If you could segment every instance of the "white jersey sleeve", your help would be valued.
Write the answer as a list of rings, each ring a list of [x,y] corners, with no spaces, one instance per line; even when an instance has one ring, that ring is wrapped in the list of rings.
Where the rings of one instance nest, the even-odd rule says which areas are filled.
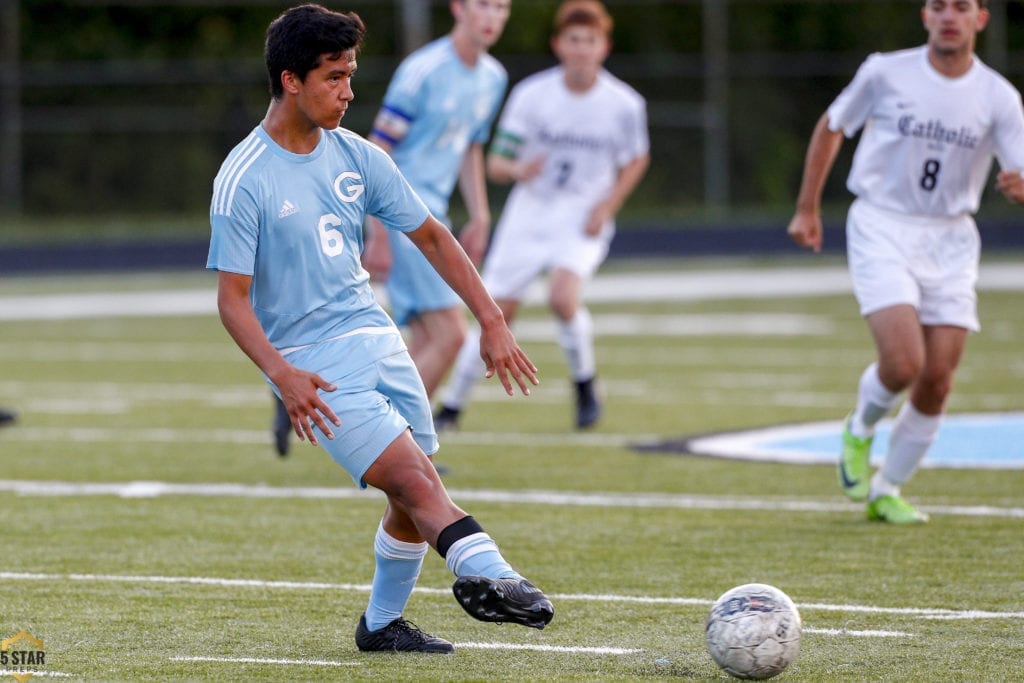
[[[1024,109],[1020,93],[1009,84],[1005,82],[1005,87],[1000,87],[994,102],[996,109],[996,125],[994,135],[995,152],[1001,168],[1024,173]]]
[[[867,58],[857,71],[854,78],[829,107],[828,111],[829,129],[836,132],[841,130],[846,137],[851,137],[863,127],[872,111],[874,92],[872,85],[880,57],[879,53],[874,53]]]

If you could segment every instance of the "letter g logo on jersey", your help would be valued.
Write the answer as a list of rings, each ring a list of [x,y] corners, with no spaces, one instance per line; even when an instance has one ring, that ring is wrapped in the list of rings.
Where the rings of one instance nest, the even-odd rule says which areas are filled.
[[[339,199],[346,203],[354,203],[363,193],[365,188],[361,181],[361,177],[358,173],[347,171],[338,175],[334,181],[333,186],[335,192]]]

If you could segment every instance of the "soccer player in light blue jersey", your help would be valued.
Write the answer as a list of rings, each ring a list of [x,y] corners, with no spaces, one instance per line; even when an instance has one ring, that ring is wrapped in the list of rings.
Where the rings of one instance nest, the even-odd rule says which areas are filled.
[[[484,329],[480,353],[510,395],[515,382],[526,395],[537,370],[515,341],[493,299],[486,292],[474,266],[445,225],[433,217],[384,151],[339,125],[354,96],[351,83],[365,27],[359,17],[308,4],[285,11],[268,27],[265,54],[272,98],[265,118],[226,158],[214,182],[208,267],[218,272],[218,308],[228,334],[259,368],[284,404],[297,437],[322,446],[361,488],[369,485],[384,491],[388,502],[374,541],[376,568],[369,603],[356,628],[356,645],[363,651],[452,652],[451,643],[418,630],[402,616],[429,546],[437,550],[457,578],[452,590],[460,605],[476,619],[544,628],[554,614],[547,597],[511,567],[478,523],[452,502],[429,459],[438,446],[425,390],[396,325],[377,303],[360,260],[365,216],[375,215],[388,230],[404,232],[465,303]]]
[[[391,81],[369,138],[391,154],[400,169],[433,214],[448,224],[449,199],[457,183],[468,214],[468,221],[459,232],[459,239],[474,263],[480,263],[487,245],[491,219],[486,190],[483,149],[507,87],[507,73],[488,51],[500,37],[510,12],[510,0],[451,0],[450,7],[455,23],[450,33],[413,52],[400,64]],[[430,397],[454,361],[467,333],[467,322],[458,298],[407,238],[393,231],[384,231],[377,222],[370,220],[364,265],[378,279],[386,280],[390,309],[397,323],[409,329],[409,348]]]

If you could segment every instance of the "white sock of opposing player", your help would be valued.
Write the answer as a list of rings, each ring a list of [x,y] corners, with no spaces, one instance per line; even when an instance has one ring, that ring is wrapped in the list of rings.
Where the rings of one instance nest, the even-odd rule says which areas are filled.
[[[875,426],[893,407],[898,400],[899,392],[893,392],[884,386],[878,376],[877,362],[868,366],[862,374],[860,380],[856,407],[850,419],[850,431],[853,436],[860,438],[865,438],[874,435]]]
[[[478,327],[473,327],[468,333],[459,353],[442,402],[443,406],[453,409],[458,410],[464,406],[475,383],[484,376],[486,369],[485,363],[480,355],[480,343],[481,333]]]
[[[919,412],[908,399],[903,405],[893,425],[888,452],[881,468],[877,471],[872,479],[869,498],[873,500],[881,495],[899,495],[901,486],[910,479],[934,441],[941,425],[943,415],[927,415]]]
[[[568,321],[558,320],[558,342],[564,353],[573,380],[580,381],[592,379],[596,373],[596,363],[594,350],[592,317],[586,307],[579,306],[573,318]]]

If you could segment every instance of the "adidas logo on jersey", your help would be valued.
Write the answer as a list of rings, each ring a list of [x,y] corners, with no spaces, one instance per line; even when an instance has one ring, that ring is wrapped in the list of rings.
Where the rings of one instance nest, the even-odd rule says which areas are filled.
[[[297,207],[288,200],[285,200],[278,214],[278,218],[284,218],[295,213],[299,211],[298,207]]]

